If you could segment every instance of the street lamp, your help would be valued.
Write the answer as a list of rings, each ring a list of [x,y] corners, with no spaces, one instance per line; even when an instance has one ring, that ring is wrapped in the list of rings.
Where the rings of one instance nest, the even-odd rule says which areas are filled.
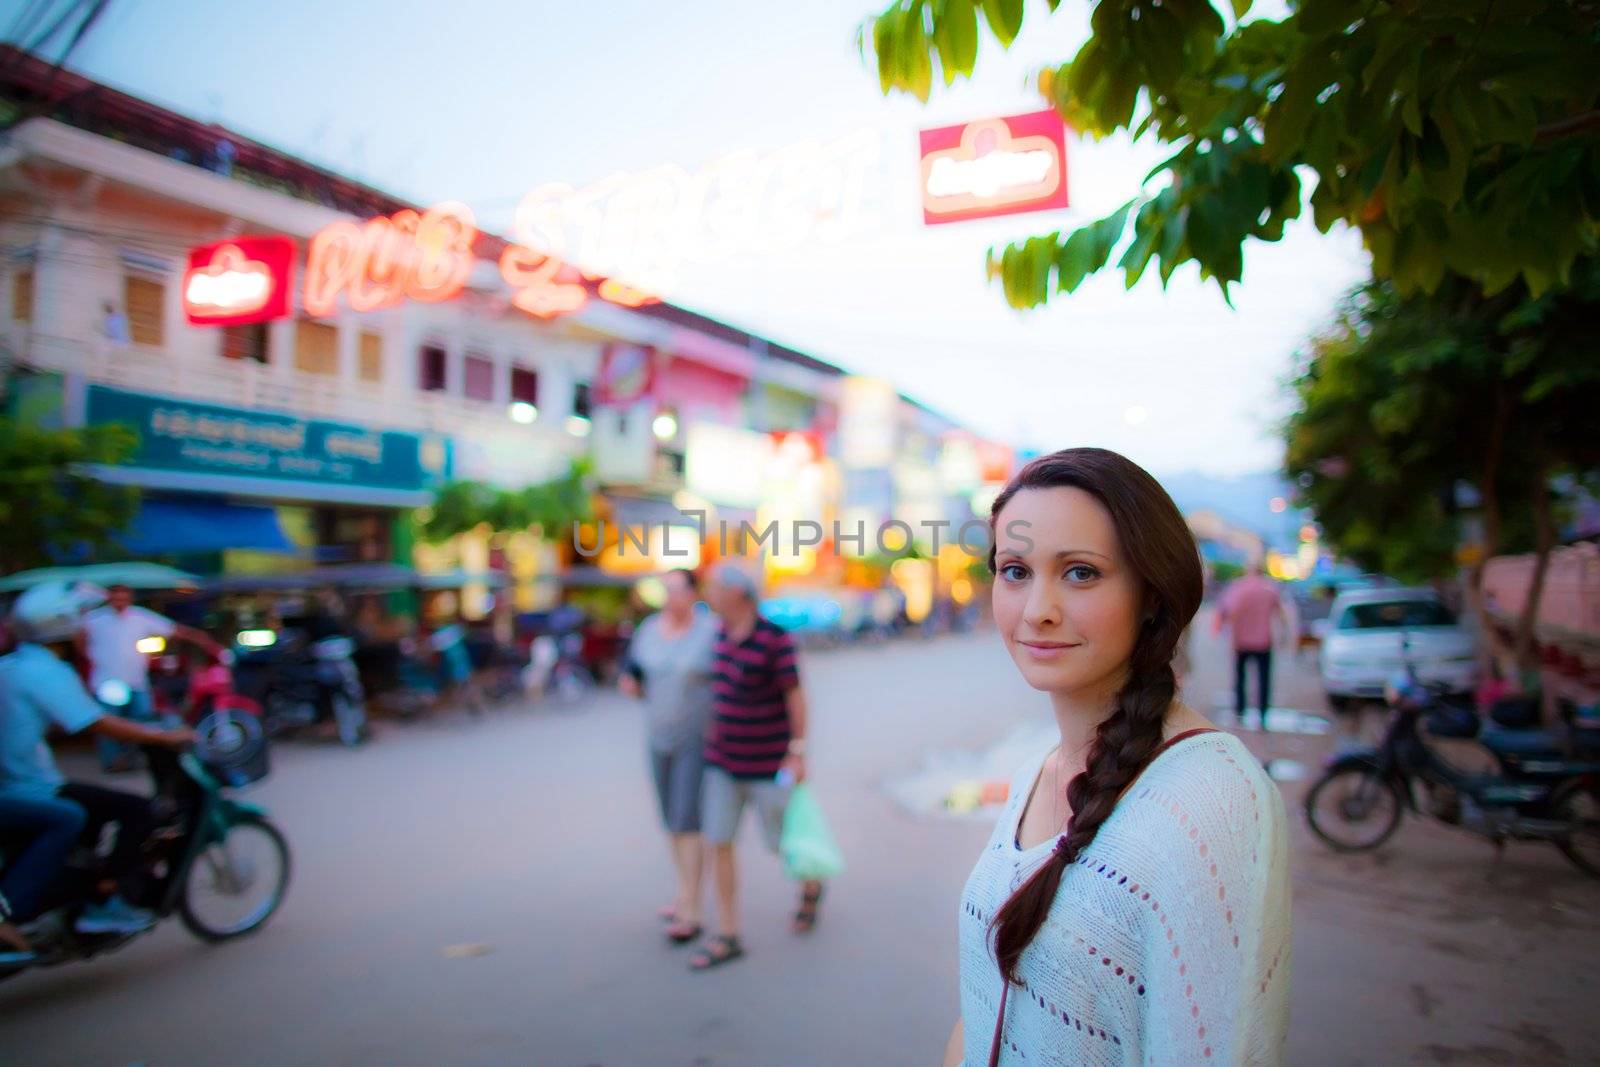
[[[509,417],[514,421],[524,425],[533,423],[539,414],[535,405],[522,401],[516,401],[509,406]]]
[[[677,436],[678,430],[678,422],[673,412],[663,412],[656,416],[652,423],[652,430],[655,437],[659,440],[664,442],[673,440]]]
[[[568,433],[576,437],[587,437],[591,430],[591,420],[583,416],[577,415],[571,415],[566,419],[565,427]]]

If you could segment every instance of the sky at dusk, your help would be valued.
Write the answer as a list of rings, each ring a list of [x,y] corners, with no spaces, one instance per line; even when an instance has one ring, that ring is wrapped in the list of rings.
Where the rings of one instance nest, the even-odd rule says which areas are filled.
[[[861,186],[859,225],[841,238],[769,243],[683,267],[668,299],[828,359],[853,372],[876,375],[982,433],[1040,448],[1093,444],[1117,449],[1158,472],[1194,470],[1223,475],[1275,467],[1282,453],[1273,427],[1288,409],[1282,386],[1305,339],[1326,321],[1341,293],[1366,275],[1366,256],[1350,233],[1321,234],[1302,222],[1278,245],[1251,245],[1232,308],[1189,267],[1163,292],[1153,271],[1130,292],[1119,274],[1104,274],[1041,311],[1013,312],[983,274],[987,247],[1097,218],[1128,199],[1163,153],[1158,146],[1068,137],[1069,210],[928,228],[921,222],[917,129],[1038,109],[1031,72],[1069,57],[1087,34],[1086,5],[1068,0],[1054,17],[1032,0],[1022,38],[1006,53],[986,39],[976,80],[936,90],[929,104],[880,94],[875,73],[857,52],[856,27],[874,8],[857,0],[562,4],[491,0],[222,4],[200,0],[113,0],[70,64],[80,72],[416,201],[464,200],[487,229],[507,232],[525,192],[548,181],[582,185],[671,163],[693,171],[735,152],[769,153],[803,142],[831,143],[854,134],[876,154]]]

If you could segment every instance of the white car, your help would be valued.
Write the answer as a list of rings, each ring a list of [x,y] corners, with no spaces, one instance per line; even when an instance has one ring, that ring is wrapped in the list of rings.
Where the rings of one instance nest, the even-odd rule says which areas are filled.
[[[1470,693],[1476,681],[1476,660],[1473,638],[1432,590],[1389,587],[1354,590],[1338,595],[1331,608],[1319,655],[1321,679],[1330,704],[1338,710],[1357,700],[1381,699],[1386,681],[1409,661],[1423,682],[1443,684],[1451,693]]]

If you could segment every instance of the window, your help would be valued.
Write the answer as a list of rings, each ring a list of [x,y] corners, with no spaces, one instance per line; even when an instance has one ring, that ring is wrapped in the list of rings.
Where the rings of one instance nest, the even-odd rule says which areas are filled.
[[[310,320],[301,320],[296,323],[294,366],[298,369],[310,373],[324,375],[336,375],[338,371],[338,331],[334,325]]]
[[[418,351],[418,388],[422,391],[444,391],[447,386],[446,374],[447,356],[445,349],[435,345],[424,345]]]
[[[236,360],[248,360],[264,364],[268,362],[268,332],[266,323],[227,326],[222,329],[222,354],[224,358]]]
[[[16,272],[13,280],[12,301],[12,318],[19,322],[30,322],[34,299],[34,275],[31,269]]]
[[[519,402],[537,406],[538,402],[538,380],[536,371],[514,366],[511,368],[510,389],[510,398],[512,402]]]
[[[574,389],[573,406],[573,415],[588,418],[591,414],[591,385],[586,382],[577,382]]]
[[[1392,629],[1454,625],[1455,619],[1451,612],[1438,602],[1427,600],[1399,600],[1350,605],[1341,615],[1336,626],[1337,630],[1376,629]]]
[[[135,275],[126,275],[124,281],[124,303],[129,330],[129,338],[135,344],[157,346],[164,344],[165,286],[162,282]]]
[[[362,331],[359,336],[358,367],[358,376],[360,380],[368,382],[381,382],[383,378],[383,342],[382,335],[371,331]]]
[[[494,397],[494,385],[495,367],[493,361],[482,355],[469,353],[464,358],[463,373],[463,391],[466,398],[482,401],[492,401]]]

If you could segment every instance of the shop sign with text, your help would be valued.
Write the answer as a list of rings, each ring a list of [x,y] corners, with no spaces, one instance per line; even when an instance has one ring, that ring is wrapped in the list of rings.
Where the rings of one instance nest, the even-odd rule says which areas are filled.
[[[429,488],[449,475],[449,445],[442,438],[228,407],[92,385],[88,388],[86,417],[89,424],[123,423],[137,432],[140,446],[127,465],[152,470],[239,476],[411,491]]]
[[[295,243],[288,237],[270,236],[262,237],[238,237],[191,250],[181,292],[182,303],[187,320],[195,325],[222,326],[251,324],[286,317],[290,310],[295,254]]]
[[[1064,122],[1054,109],[926,130],[920,132],[922,199],[925,224],[932,225],[1022,213],[1063,209],[1068,206],[1068,192]]]

